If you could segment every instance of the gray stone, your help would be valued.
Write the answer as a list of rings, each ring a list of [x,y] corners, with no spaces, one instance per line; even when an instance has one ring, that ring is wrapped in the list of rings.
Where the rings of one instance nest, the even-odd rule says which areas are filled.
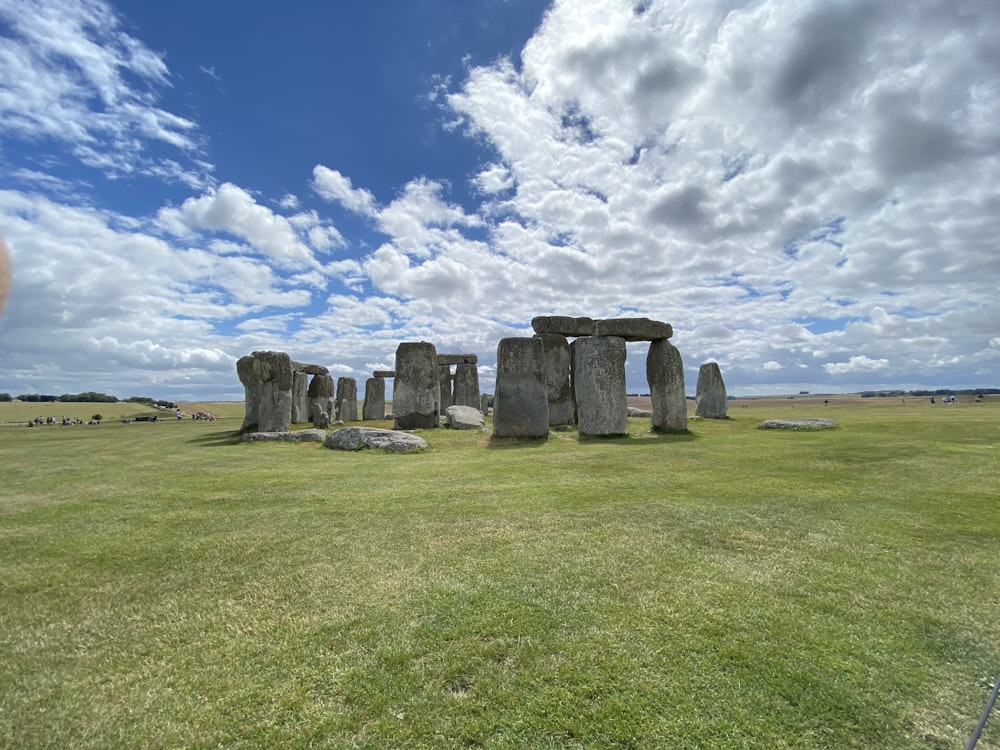
[[[478,366],[474,363],[460,363],[456,365],[452,403],[461,406],[467,406],[479,411],[480,405],[480,394],[478,372]]]
[[[496,388],[494,396],[494,435],[498,437],[547,437],[549,429],[548,402],[544,380],[543,367],[544,351],[541,338],[506,338],[498,342]]]
[[[670,324],[645,318],[614,318],[595,320],[595,336],[615,336],[620,337],[629,342],[640,341],[653,341],[672,337],[673,332]]]
[[[544,316],[537,316],[532,319],[532,327],[535,333],[553,333],[571,337],[584,336],[591,336],[595,334],[595,321],[588,317]]]
[[[803,418],[797,419],[767,420],[761,423],[760,428],[767,430],[776,430],[811,431],[829,429],[836,427],[836,423],[832,420],[823,418]]]
[[[481,429],[485,424],[485,420],[482,413],[477,409],[473,407],[462,405],[453,405],[445,408],[445,415],[447,419],[447,425],[454,429]]]
[[[379,378],[395,378],[396,374],[396,370],[377,370],[373,372],[373,376]]]
[[[645,410],[634,407],[628,407],[627,412],[627,416],[631,418],[652,418],[652,412],[648,410]]]
[[[364,400],[362,410],[362,418],[364,421],[375,420],[382,420],[385,416],[385,380],[381,377],[373,377],[366,380]]]
[[[331,418],[330,403],[334,387],[334,382],[332,376],[319,374],[313,376],[308,388],[309,402],[309,417],[315,428],[327,429]]]
[[[244,433],[257,431],[258,426],[258,417],[261,388],[261,383],[254,371],[253,363],[254,359],[253,355],[247,355],[238,360],[236,366],[238,376],[245,389],[245,416],[240,432]]]
[[[478,356],[475,354],[437,354],[437,360],[439,365],[478,364]]]
[[[291,420],[291,394],[293,379],[293,372],[288,354],[283,352],[266,351],[253,353],[253,363],[254,373],[261,383],[260,398],[258,410],[258,432],[283,432],[288,430]]]
[[[719,366],[715,361],[700,365],[696,389],[695,415],[702,418],[723,419],[727,417],[728,402],[726,389]]]
[[[336,402],[339,410],[337,415],[340,420],[347,421],[357,421],[358,417],[357,408],[357,386],[355,378],[351,377],[341,377],[337,379]]]
[[[247,433],[241,436],[240,440],[250,442],[323,442],[326,437],[326,431],[321,429],[304,429],[302,430],[275,432],[253,432]]]
[[[398,345],[396,353],[396,374],[393,391],[394,426],[397,430],[405,429],[434,428],[438,426],[440,411],[439,372],[434,344],[427,342],[405,342]]]
[[[308,394],[309,376],[305,371],[295,371],[293,375],[293,380],[291,410],[291,423],[301,423],[309,421],[309,398]]]
[[[601,436],[626,434],[627,430],[627,403],[625,369],[627,351],[624,339],[617,337],[592,337],[577,338],[571,345],[572,377],[574,397],[576,403],[578,431],[580,435]]]
[[[452,388],[452,377],[451,370],[449,365],[442,365],[439,360],[439,385],[440,403],[441,409],[445,408],[453,403]]]
[[[338,430],[327,435],[325,439],[325,446],[329,448],[352,451],[364,448],[373,448],[392,453],[400,453],[416,451],[427,448],[427,442],[418,436],[404,432],[368,427],[351,426]]]
[[[490,397],[486,394],[482,394],[480,398],[480,411],[484,416],[489,414],[489,403]]]
[[[550,425],[576,424],[576,411],[571,380],[571,362],[570,345],[565,335],[553,333],[540,333],[535,336],[543,342],[543,375],[547,394]]]
[[[324,375],[329,374],[329,369],[323,366],[318,365],[301,363],[292,361],[293,370],[305,373],[309,375]]]
[[[310,403],[310,420],[315,428],[325,431],[330,427],[330,415],[324,403],[318,400],[312,400]]]
[[[681,432],[688,429],[687,418],[687,405],[682,358],[679,351],[664,337],[652,342],[649,348],[646,361],[646,374],[652,403],[651,430],[658,432]]]

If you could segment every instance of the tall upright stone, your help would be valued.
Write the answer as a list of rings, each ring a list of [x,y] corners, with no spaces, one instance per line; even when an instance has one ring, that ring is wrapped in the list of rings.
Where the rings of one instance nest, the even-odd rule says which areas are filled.
[[[364,400],[362,410],[362,418],[364,421],[379,420],[385,418],[385,380],[381,377],[371,377],[366,380]]]
[[[309,376],[307,372],[300,370],[296,370],[293,375],[292,399],[291,408],[291,423],[302,423],[310,421],[308,389],[309,381]]]
[[[601,436],[626,434],[627,430],[627,402],[625,368],[627,351],[624,339],[616,336],[590,336],[576,339],[570,346],[572,365],[572,381],[577,413],[579,435]]]
[[[651,429],[655,432],[682,432],[687,430],[687,407],[682,359],[679,350],[665,338],[651,341],[646,360],[646,373],[652,404]]]
[[[728,402],[726,389],[719,366],[716,362],[710,362],[700,365],[696,391],[695,415],[702,418],[723,419],[727,417]]]
[[[245,389],[245,414],[240,433],[258,432],[258,417],[261,387],[261,382],[254,370],[254,355],[247,355],[238,360],[236,366],[238,376]]]
[[[453,403],[452,380],[451,367],[447,364],[439,364],[439,382],[440,404],[440,411]]]
[[[474,363],[461,363],[456,366],[454,378],[453,405],[470,407],[479,410],[481,405],[478,372],[478,366]]]
[[[498,437],[547,437],[549,432],[548,401],[544,379],[544,350],[541,338],[504,338],[498,344],[496,387],[494,398],[494,435]]]
[[[357,421],[358,417],[357,408],[357,387],[355,378],[349,377],[341,377],[337,379],[336,402],[338,409],[338,418],[342,421],[346,422],[351,421]]]
[[[439,369],[434,344],[427,342],[403,342],[397,347],[393,400],[394,428],[403,430],[437,427],[439,423],[440,407],[440,392]]]
[[[576,424],[576,415],[571,378],[571,358],[569,341],[565,335],[553,333],[540,333],[534,336],[542,341],[544,353],[544,377],[547,394],[550,426]]]
[[[334,382],[332,376],[326,375],[314,375],[310,383],[308,391],[309,399],[310,418],[316,428],[324,429],[330,425],[330,403],[334,388]]]
[[[260,400],[258,410],[258,432],[281,432],[288,431],[291,419],[291,396],[294,372],[288,354],[283,352],[266,351],[253,353],[253,362],[254,372],[261,383]]]

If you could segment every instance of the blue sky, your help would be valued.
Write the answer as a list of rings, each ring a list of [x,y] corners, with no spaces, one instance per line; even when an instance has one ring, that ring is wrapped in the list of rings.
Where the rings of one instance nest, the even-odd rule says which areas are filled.
[[[279,349],[363,382],[373,369],[390,369],[398,342],[429,339],[440,351],[478,353],[483,390],[492,389],[497,342],[505,336],[529,335],[533,315],[644,316],[672,323],[692,392],[700,363],[718,360],[732,394],[998,385],[1000,185],[1000,6],[990,0],[919,0],[900,8],[862,1],[621,0],[325,3],[0,0],[0,229],[10,248],[14,275],[0,326],[0,391],[60,394],[85,390],[183,400],[241,398],[234,360],[256,349]],[[629,345],[628,388],[644,391],[644,347]]]

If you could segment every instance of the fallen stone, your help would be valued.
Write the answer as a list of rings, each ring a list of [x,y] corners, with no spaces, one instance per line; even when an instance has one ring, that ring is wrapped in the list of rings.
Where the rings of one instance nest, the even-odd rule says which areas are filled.
[[[243,434],[240,439],[241,442],[323,442],[327,434],[325,430],[317,429],[304,429],[304,430],[269,432],[252,432]]]
[[[453,405],[445,408],[445,415],[447,419],[447,425],[454,429],[466,430],[469,429],[481,429],[485,424],[485,420],[482,413],[478,409],[464,405]]]
[[[352,451],[367,448],[377,449],[392,453],[402,453],[420,450],[427,448],[428,444],[423,438],[406,432],[376,428],[351,426],[330,433],[326,436],[324,445],[329,448]]]
[[[823,418],[800,418],[801,419],[766,420],[760,424],[760,429],[775,430],[811,431],[829,429],[836,427],[836,423],[832,420]]]
[[[645,418],[652,418],[652,412],[648,410],[639,409],[635,407],[628,407],[627,412],[628,417]]]

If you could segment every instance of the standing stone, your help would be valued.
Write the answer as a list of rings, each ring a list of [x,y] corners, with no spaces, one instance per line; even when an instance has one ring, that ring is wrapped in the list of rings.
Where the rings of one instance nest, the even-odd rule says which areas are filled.
[[[719,366],[715,361],[700,365],[696,391],[695,415],[702,418],[723,419],[727,418],[727,410],[728,406],[726,389]]]
[[[452,384],[452,375],[450,365],[439,363],[439,377],[440,399],[440,409],[442,410],[453,403]]]
[[[682,359],[678,350],[666,339],[659,339],[652,342],[648,351],[646,363],[646,371],[652,404],[651,429],[655,432],[681,432],[687,430],[687,407]]]
[[[358,417],[357,410],[357,387],[355,378],[349,377],[341,377],[337,379],[336,400],[339,409],[338,418],[342,421],[357,421]]]
[[[291,423],[303,423],[310,420],[309,411],[309,398],[308,394],[309,374],[304,371],[295,371],[293,378],[291,413]]]
[[[547,437],[549,430],[548,403],[543,370],[544,351],[541,338],[504,338],[498,344],[496,387],[494,398],[494,435],[498,437]]]
[[[481,406],[478,373],[478,366],[474,363],[461,363],[456,366],[454,381],[453,404],[459,406],[468,406],[478,410]]]
[[[480,398],[480,410],[483,415],[486,416],[489,414],[489,403],[490,397],[486,394],[482,394]]]
[[[310,383],[308,392],[310,407],[310,418],[316,428],[326,429],[329,425],[330,417],[329,403],[334,387],[333,376],[327,375],[314,375]],[[326,417],[317,417],[321,412]]]
[[[255,352],[253,364],[254,372],[261,382],[260,399],[258,413],[258,432],[283,432],[289,429],[291,418],[291,395],[293,380],[293,371],[288,353],[268,351],[269,352]]]
[[[433,428],[438,427],[440,414],[439,371],[435,346],[428,342],[403,342],[397,347],[393,401],[394,427],[398,430]]]
[[[381,377],[371,377],[366,380],[364,401],[362,409],[362,419],[366,421],[383,419],[385,415],[385,380]]]
[[[245,389],[245,416],[240,432],[243,433],[254,432],[258,431],[258,417],[261,387],[261,383],[254,370],[254,355],[247,355],[238,360],[236,366],[238,376]]]
[[[571,345],[572,375],[573,390],[576,403],[579,434],[597,436],[626,434],[627,430],[627,402],[625,368],[627,353],[625,341],[619,337],[593,337],[577,338]]]
[[[550,426],[576,424],[576,413],[570,376],[571,366],[570,345],[565,335],[552,333],[535,334],[543,342],[544,356],[544,378],[547,392]]]

